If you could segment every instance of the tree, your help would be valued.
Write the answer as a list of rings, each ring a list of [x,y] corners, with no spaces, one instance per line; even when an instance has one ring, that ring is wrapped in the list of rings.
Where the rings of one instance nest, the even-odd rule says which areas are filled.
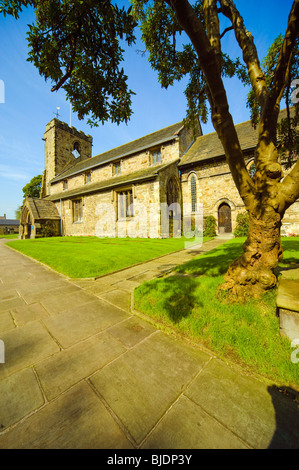
[[[281,222],[285,212],[299,197],[299,159],[291,170],[284,178],[277,145],[277,124],[281,99],[289,84],[292,56],[298,39],[299,21],[299,0],[294,0],[288,20],[287,28],[271,66],[271,80],[267,79],[261,65],[251,33],[246,28],[242,17],[232,0],[132,0],[133,10],[120,9],[110,0],[100,2],[93,0],[84,1],[44,0],[34,2],[37,20],[29,30],[30,60],[38,67],[40,74],[54,82],[53,90],[63,87],[77,112],[83,117],[91,113],[90,123],[108,119],[117,122],[129,119],[132,93],[126,86],[126,77],[121,67],[122,53],[120,42],[124,40],[130,46],[134,41],[134,26],[139,22],[151,65],[158,71],[158,79],[164,88],[186,75],[190,77],[186,92],[188,107],[187,119],[190,123],[197,113],[204,122],[207,118],[209,105],[212,121],[222,145],[233,179],[249,215],[250,224],[248,237],[244,245],[242,256],[231,264],[222,287],[227,290],[231,298],[259,297],[265,290],[275,287],[277,280],[274,271],[282,254],[280,235]],[[255,163],[256,171],[253,177],[249,174],[230,112],[223,77],[235,75],[252,86],[253,94],[258,104],[258,143],[255,150]],[[239,59],[233,60],[221,50],[221,39],[228,31],[232,31],[241,50],[244,64]],[[220,33],[220,15],[229,20],[230,26]],[[3,1],[4,9],[8,5],[15,2]],[[188,39],[182,44],[183,38]]]
[[[40,196],[41,187],[42,179],[42,175],[40,175],[33,177],[30,181],[30,182],[25,185],[22,190],[24,195],[24,200],[25,198],[26,197],[39,198]]]

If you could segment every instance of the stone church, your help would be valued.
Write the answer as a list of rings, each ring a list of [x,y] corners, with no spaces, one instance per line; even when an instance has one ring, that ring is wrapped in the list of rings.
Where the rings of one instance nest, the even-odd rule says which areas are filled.
[[[217,222],[217,233],[232,233],[236,226],[237,215],[244,210],[244,206],[232,179],[220,141],[215,132],[203,136],[199,122],[196,136],[180,122],[113,149],[92,157],[92,137],[54,118],[47,124],[44,136],[45,148],[45,168],[40,199],[27,198],[23,206],[20,222],[20,238],[31,238],[54,235],[73,236],[154,237],[180,236],[185,230],[193,233],[204,216],[213,215]],[[257,141],[257,131],[249,121],[235,125],[249,170],[254,168],[254,151]],[[299,201],[289,209],[284,218],[282,234],[299,233]],[[286,115],[283,109],[281,116]]]

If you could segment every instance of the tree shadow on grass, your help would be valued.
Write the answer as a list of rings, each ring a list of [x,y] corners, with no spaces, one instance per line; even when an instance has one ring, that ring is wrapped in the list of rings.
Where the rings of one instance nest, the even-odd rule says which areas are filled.
[[[153,281],[143,284],[140,288],[140,297],[145,296],[149,301],[155,305],[155,309],[168,317],[173,323],[177,323],[184,318],[190,315],[195,305],[195,303],[202,306],[203,304],[199,302],[194,293],[196,288],[198,287],[198,283],[193,279],[186,276],[173,275],[166,278]]]
[[[242,254],[242,249],[243,243],[233,243],[231,244],[224,244],[217,248],[205,253],[181,266],[178,266],[176,270],[180,273],[184,273],[196,276],[205,275],[211,276],[213,277],[218,276],[226,272],[231,262]]]

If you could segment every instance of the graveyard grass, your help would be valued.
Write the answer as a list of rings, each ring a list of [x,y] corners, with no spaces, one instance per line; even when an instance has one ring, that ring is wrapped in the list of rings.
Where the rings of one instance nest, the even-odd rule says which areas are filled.
[[[170,253],[184,249],[185,242],[189,243],[195,240],[182,237],[178,238],[159,239],[143,238],[110,238],[86,237],[73,237],[58,237],[8,241],[7,245],[43,263],[57,271],[71,278],[89,278],[103,275]],[[206,237],[202,240],[206,241],[210,238]]]

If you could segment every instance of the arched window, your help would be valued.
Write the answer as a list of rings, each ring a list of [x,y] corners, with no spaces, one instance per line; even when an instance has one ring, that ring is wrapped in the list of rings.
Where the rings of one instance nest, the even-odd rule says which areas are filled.
[[[192,212],[195,212],[196,210],[197,195],[196,184],[196,178],[194,174],[193,174],[190,179],[190,184],[191,200],[191,204]]]

